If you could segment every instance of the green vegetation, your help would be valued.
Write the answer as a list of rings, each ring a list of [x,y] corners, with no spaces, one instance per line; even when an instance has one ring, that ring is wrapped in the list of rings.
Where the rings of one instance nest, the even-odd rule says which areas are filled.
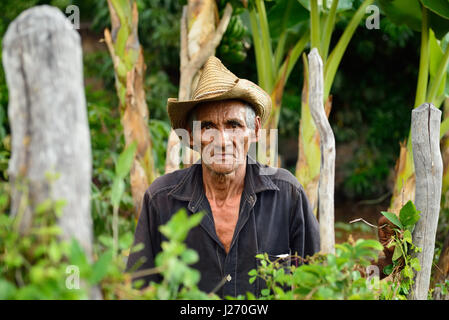
[[[312,14],[307,0],[245,1],[233,0],[233,16],[216,54],[237,76],[257,82],[272,95],[275,108],[271,123],[279,129],[279,148],[283,167],[295,173],[302,92],[305,66],[297,61],[311,43],[319,48],[327,61],[326,96],[332,93],[332,110],[330,120],[337,142],[337,157],[342,157],[336,169],[340,177],[336,185],[336,196],[353,201],[378,197],[389,191],[394,167],[399,155],[399,142],[409,138],[411,108],[424,98],[441,105],[448,93],[447,68],[449,53],[446,23],[449,17],[438,15],[431,1],[415,0],[409,15],[403,14],[401,6],[409,1],[378,1],[374,4],[390,3],[381,10],[380,30],[366,30],[359,8],[373,1],[340,0],[337,7],[313,7]],[[55,0],[1,1],[0,40],[9,23],[27,8],[42,4],[55,5],[63,11],[70,3],[79,6],[81,13],[85,86],[91,140],[93,164],[91,191],[91,209],[94,237],[94,261],[88,261],[79,243],[71,240],[60,241],[61,231],[55,224],[64,201],[44,202],[36,209],[34,224],[29,234],[21,236],[16,229],[17,220],[10,216],[10,188],[7,169],[11,151],[8,115],[8,92],[3,68],[0,68],[0,299],[85,299],[89,288],[98,287],[105,299],[217,299],[216,294],[200,292],[197,287],[200,275],[191,266],[199,257],[182,243],[190,228],[199,223],[201,215],[189,216],[181,210],[161,231],[168,239],[156,261],[156,269],[148,272],[160,272],[165,280],[142,291],[132,285],[131,274],[124,272],[136,225],[129,175],[130,161],[136,149],[133,144],[126,148],[115,85],[114,66],[105,44],[99,41],[110,24],[107,1]],[[258,255],[259,267],[250,272],[253,281],[263,281],[268,284],[260,299],[405,299],[419,265],[413,255],[416,251],[411,234],[418,213],[410,201],[402,209],[399,217],[384,213],[398,227],[390,244],[395,246],[393,264],[385,270],[390,276],[378,284],[366,282],[365,268],[373,263],[382,248],[376,240],[360,240],[338,244],[335,255],[315,255],[304,260],[305,264],[286,266],[283,260],[272,260],[266,255]],[[170,127],[166,110],[166,98],[177,96],[179,73],[179,23],[184,0],[136,0],[139,13],[138,33],[147,69],[143,85],[150,117],[148,125],[152,143],[152,154],[157,175],[164,174],[166,148]],[[449,228],[449,202],[444,194],[437,236],[436,263]],[[70,290],[66,284],[72,265],[79,266],[81,290]],[[368,226],[336,224],[337,229],[368,235],[372,230]],[[449,285],[447,281],[437,285],[446,293]],[[227,0],[218,1],[219,11],[223,10]],[[423,21],[423,7],[429,16]],[[344,148],[349,148],[350,152],[338,153]],[[250,295],[238,298],[256,298]]]

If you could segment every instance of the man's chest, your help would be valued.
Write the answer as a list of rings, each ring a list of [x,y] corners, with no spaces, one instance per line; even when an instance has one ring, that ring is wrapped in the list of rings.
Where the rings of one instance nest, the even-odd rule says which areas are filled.
[[[215,230],[218,237],[227,252],[229,251],[230,247],[238,220],[240,207],[240,200],[241,196],[238,196],[222,204],[218,204],[213,201],[210,201],[210,206],[212,211],[212,215],[214,220]]]

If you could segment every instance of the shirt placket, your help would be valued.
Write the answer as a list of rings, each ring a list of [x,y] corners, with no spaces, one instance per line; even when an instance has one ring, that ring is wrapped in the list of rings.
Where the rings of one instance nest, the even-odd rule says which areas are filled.
[[[238,221],[236,227],[236,232],[231,244],[230,249],[225,259],[224,268],[225,281],[223,289],[224,298],[228,295],[233,296],[237,296],[237,276],[238,270],[239,258],[249,258],[247,257],[239,257],[238,250],[239,249],[238,242],[239,242],[240,232],[248,221],[250,215],[250,211],[254,205],[255,201],[255,195],[249,195],[248,197],[245,191],[242,195],[243,199],[243,203],[241,207]]]

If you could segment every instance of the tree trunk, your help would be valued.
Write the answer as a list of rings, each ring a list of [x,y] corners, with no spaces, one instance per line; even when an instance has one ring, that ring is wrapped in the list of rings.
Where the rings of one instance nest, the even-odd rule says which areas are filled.
[[[215,55],[215,50],[218,46],[227,27],[232,13],[232,8],[230,4],[227,4],[221,20],[218,24],[218,10],[215,1],[211,0],[188,0],[188,6],[184,6],[181,21],[180,78],[180,84],[178,96],[178,101],[187,100],[191,97],[191,93],[199,77],[199,72],[203,65],[209,57]],[[183,149],[183,164],[187,167],[199,159],[199,154],[188,147],[182,147],[177,134],[172,129],[167,145],[165,173],[174,171],[180,168],[180,150]]]
[[[152,144],[148,125],[149,113],[145,98],[144,83],[144,73],[146,68],[143,57],[143,52],[138,39],[138,14],[136,2],[130,0],[123,2],[115,0],[108,0],[112,30],[105,29],[105,40],[114,64],[116,84],[120,105],[121,116],[126,146],[136,140],[137,148],[130,174],[131,191],[136,210],[135,214],[137,218],[140,213],[141,204],[145,191],[156,177],[156,172],[152,152]]]
[[[91,177],[92,167],[90,137],[84,92],[82,54],[80,37],[68,20],[58,9],[48,6],[37,6],[25,11],[11,23],[3,40],[3,61],[9,92],[8,114],[11,127],[12,151],[8,169],[11,185],[11,212],[19,221],[19,231],[25,234],[32,223],[34,211],[37,205],[48,199],[55,201],[64,199],[66,203],[58,220],[64,239],[68,240],[74,237],[84,249],[88,259],[92,260],[92,245],[93,237],[90,204]],[[102,298],[98,289],[93,289],[90,293],[91,298]],[[59,178],[49,182],[48,173],[58,174]]]

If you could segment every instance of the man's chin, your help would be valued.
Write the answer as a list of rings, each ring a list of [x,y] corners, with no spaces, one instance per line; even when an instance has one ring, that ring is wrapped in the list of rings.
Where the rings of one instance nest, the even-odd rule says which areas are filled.
[[[213,164],[208,164],[207,167],[209,167],[210,170],[218,174],[228,174],[233,172],[236,168],[235,163],[229,164],[223,164],[211,163]]]
[[[236,170],[239,165],[238,161],[234,158],[230,159],[228,158],[224,158],[226,159],[214,159],[210,161],[205,163],[208,168],[212,171],[218,174],[227,174],[231,173]]]

